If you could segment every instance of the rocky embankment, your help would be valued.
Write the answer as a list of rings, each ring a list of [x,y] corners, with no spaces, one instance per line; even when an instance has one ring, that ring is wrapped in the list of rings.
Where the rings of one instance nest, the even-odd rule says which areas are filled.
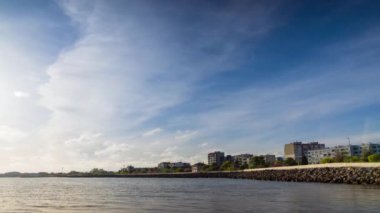
[[[230,174],[232,178],[254,179],[257,180],[279,181],[296,182],[309,182],[332,183],[357,184],[380,184],[380,168],[370,168],[341,167],[337,168],[311,168],[305,169],[283,170],[270,170],[252,171]]]
[[[223,172],[188,173],[151,174],[136,174],[124,176],[123,177],[140,177],[173,178],[224,178],[247,179],[274,181],[301,182],[339,183],[348,184],[375,184],[380,185],[380,168],[352,167],[328,167],[324,168],[319,168],[287,169],[281,170],[280,168],[272,169],[259,170],[245,171]]]

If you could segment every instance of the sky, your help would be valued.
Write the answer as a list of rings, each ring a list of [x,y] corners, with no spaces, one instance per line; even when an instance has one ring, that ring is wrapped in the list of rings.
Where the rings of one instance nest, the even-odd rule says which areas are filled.
[[[128,164],[138,167],[155,166],[162,161],[206,162],[207,153],[219,150],[229,154],[251,153],[283,155],[284,144],[294,141],[318,141],[330,146],[347,144],[350,136],[351,143],[380,142],[380,6],[380,1],[351,1],[347,0],[319,1],[268,0],[264,1],[138,0],[111,0],[107,1],[65,0],[52,1],[44,0],[7,0],[0,3],[0,172],[13,171],[35,172],[40,171],[87,171],[95,167],[115,171]]]

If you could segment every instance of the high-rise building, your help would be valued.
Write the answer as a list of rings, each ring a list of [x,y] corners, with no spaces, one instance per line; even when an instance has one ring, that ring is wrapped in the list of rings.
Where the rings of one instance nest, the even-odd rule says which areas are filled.
[[[302,163],[303,159],[307,159],[307,154],[309,150],[323,149],[325,148],[325,144],[320,144],[317,142],[301,143],[303,142],[292,142],[294,143],[287,144],[286,143],[284,148],[285,158],[292,158],[298,163]]]
[[[222,164],[224,160],[224,152],[216,151],[217,152],[209,153],[208,156],[208,164],[210,165],[214,164],[218,165],[218,166]]]

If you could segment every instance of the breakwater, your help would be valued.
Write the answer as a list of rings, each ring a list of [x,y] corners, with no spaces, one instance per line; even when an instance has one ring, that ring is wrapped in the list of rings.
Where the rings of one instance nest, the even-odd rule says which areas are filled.
[[[246,179],[273,181],[302,182],[336,183],[345,184],[373,184],[380,185],[380,163],[333,163],[329,164],[308,165],[300,166],[276,167],[269,168],[251,169],[236,171],[217,171],[193,173],[189,172],[175,173],[140,173],[120,174],[110,172],[106,174],[76,173],[32,173],[2,174],[0,177],[21,177],[25,178],[54,177],[83,178],[223,178]]]
[[[297,169],[291,170],[265,170],[245,172],[234,174],[231,176],[234,178],[239,178],[260,180],[277,181],[300,182],[309,182],[332,183],[355,184],[380,184],[380,168],[362,168],[350,167],[330,168],[326,168]]]
[[[380,185],[380,168],[376,167],[322,167],[318,168],[308,168],[280,169],[282,168],[242,171],[220,172],[183,173],[151,174],[133,174],[122,176],[123,177],[127,177],[134,178],[132,177],[147,178],[151,177],[160,178],[224,178],[247,179],[259,180],[274,181],[301,182],[337,183],[344,184],[373,184]]]

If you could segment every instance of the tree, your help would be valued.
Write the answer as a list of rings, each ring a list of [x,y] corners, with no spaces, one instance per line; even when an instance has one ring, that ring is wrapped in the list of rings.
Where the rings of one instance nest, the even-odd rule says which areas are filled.
[[[92,175],[106,175],[110,173],[111,172],[108,172],[102,169],[97,168],[93,168],[89,173]]]
[[[329,157],[325,157],[327,158],[323,158],[320,162],[321,164],[332,163],[335,161],[331,158]]]
[[[248,169],[249,167],[249,165],[245,162],[244,164],[240,166],[240,170]]]
[[[210,171],[215,171],[219,170],[219,166],[215,163],[213,163],[210,167]]]
[[[336,150],[335,155],[334,159],[333,157],[334,162],[344,162],[345,155],[346,154],[338,150]]]
[[[255,156],[251,158],[249,162],[249,167],[251,168],[255,168],[266,167],[266,165],[265,161],[264,156]]]
[[[302,165],[308,165],[308,160],[306,156],[302,156]]]
[[[211,171],[211,166],[209,165],[205,165],[201,167],[201,171],[205,172],[210,171]]]
[[[360,158],[357,156],[352,156],[351,158],[351,162],[360,162]]]
[[[282,158],[277,158],[273,166],[283,166],[284,164],[284,159]]]
[[[175,167],[174,172],[184,172],[184,169],[182,168],[176,168]]]
[[[380,162],[380,155],[378,154],[373,154],[368,156],[368,161],[371,162]]]
[[[235,169],[234,164],[230,161],[225,161],[220,167],[221,170],[226,171],[231,171]]]
[[[351,157],[348,156],[344,157],[344,162],[360,162],[360,158],[357,156],[353,156]]]
[[[290,166],[297,165],[297,162],[292,158],[286,158],[284,162],[285,165]]]
[[[368,162],[368,157],[372,154],[369,150],[365,149],[362,150],[361,161]]]

